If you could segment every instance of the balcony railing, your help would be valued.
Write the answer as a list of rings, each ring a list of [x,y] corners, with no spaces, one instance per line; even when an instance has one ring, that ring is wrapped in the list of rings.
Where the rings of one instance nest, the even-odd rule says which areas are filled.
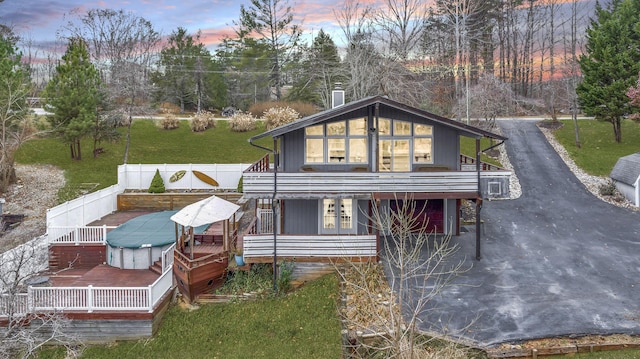
[[[367,195],[374,192],[385,193],[425,192],[444,193],[469,193],[478,191],[476,172],[463,172],[447,171],[443,172],[384,173],[327,172],[277,173],[277,193],[282,194],[323,194],[338,193],[346,195]],[[274,172],[244,173],[244,196],[250,198],[258,198],[273,194],[274,186]]]

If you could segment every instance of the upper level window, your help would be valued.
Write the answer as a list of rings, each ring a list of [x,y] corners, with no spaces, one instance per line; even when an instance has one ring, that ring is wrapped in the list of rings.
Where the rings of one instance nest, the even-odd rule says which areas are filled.
[[[394,120],[382,118],[378,121],[380,139],[379,144],[379,170],[384,172],[388,171],[395,172],[404,172],[411,171],[412,164],[419,163],[433,163],[433,127],[428,125],[420,124],[415,124],[408,121]]]
[[[367,128],[367,122],[366,118],[359,118],[346,121],[339,121],[318,125],[312,126],[305,128],[305,163],[368,163]]]

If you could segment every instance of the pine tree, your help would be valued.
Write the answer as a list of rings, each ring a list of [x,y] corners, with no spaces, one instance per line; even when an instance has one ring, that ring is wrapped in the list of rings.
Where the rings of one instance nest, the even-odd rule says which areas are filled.
[[[65,143],[69,144],[72,159],[81,160],[81,150],[80,141],[92,131],[95,120],[99,98],[100,77],[98,71],[90,61],[86,43],[83,39],[75,37],[70,39],[67,49],[60,64],[56,68],[56,73],[46,87],[47,107],[49,111],[53,113],[48,119],[58,137]]]
[[[583,76],[583,80],[576,89],[580,105],[585,113],[599,120],[607,121],[612,124],[616,142],[621,142],[621,121],[630,111],[626,94],[627,90],[634,84],[640,69],[640,29],[637,25],[640,21],[640,0],[614,0],[608,9],[597,7],[597,15],[587,30],[587,38],[586,53],[580,57],[579,62]]]
[[[339,74],[341,64],[337,47],[329,34],[320,29],[311,46],[306,51],[306,56],[298,70],[297,77],[288,96],[288,100],[297,100],[313,102],[325,110],[331,108],[331,92],[337,82],[342,82],[342,78]]]
[[[169,101],[180,106],[180,113],[184,112],[185,106],[194,105],[194,109],[198,112],[211,106],[222,107],[225,101],[226,89],[217,63],[212,60],[211,54],[200,40],[201,33],[192,36],[188,34],[186,29],[180,27],[169,35],[167,46],[160,51],[160,65],[164,70],[153,75],[159,91],[158,95],[161,99]]]

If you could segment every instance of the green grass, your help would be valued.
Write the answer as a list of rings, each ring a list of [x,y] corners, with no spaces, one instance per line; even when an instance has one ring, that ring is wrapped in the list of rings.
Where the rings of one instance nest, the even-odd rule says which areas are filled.
[[[472,158],[476,159],[476,140],[472,138],[466,137],[461,137],[460,144],[460,149],[461,153]],[[502,166],[500,162],[494,158],[482,153],[481,157],[481,161],[492,164],[498,166]],[[482,138],[480,142],[481,151],[482,150],[486,149],[496,144],[490,140],[486,138]]]
[[[575,143],[575,129],[573,121],[569,120],[561,120],[564,126],[555,132],[555,136],[564,147],[577,165],[591,175],[602,176],[608,176],[613,168],[618,158],[640,151],[640,124],[629,120],[622,121],[622,143],[616,143],[614,137],[612,126],[609,122],[604,122],[592,120],[579,120],[578,124],[580,136],[581,148],[578,148]]]
[[[340,336],[341,327],[337,314],[337,301],[338,285],[337,276],[327,275],[284,297],[224,304],[207,304],[194,311],[189,311],[173,305],[168,311],[157,334],[151,339],[128,342],[121,342],[106,346],[92,346],[86,349],[83,358],[259,358],[337,358],[341,357]]]
[[[250,145],[247,140],[251,137],[264,131],[262,124],[255,131],[240,133],[228,130],[226,121],[219,121],[216,128],[193,134],[186,122],[181,123],[180,128],[173,130],[163,130],[156,126],[152,120],[138,120],[133,122],[128,164],[177,163],[253,163],[267,152]],[[74,198],[80,190],[98,190],[117,183],[117,166],[123,163],[125,144],[124,135],[126,130],[121,127],[122,139],[116,143],[102,143],[105,152],[96,158],[92,157],[92,141],[86,138],[82,143],[83,160],[77,161],[71,160],[68,146],[53,138],[38,139],[25,143],[16,154],[16,162],[26,164],[51,164],[65,170],[66,186],[61,191],[58,198],[62,202]],[[261,141],[261,145],[269,148],[269,141]]]

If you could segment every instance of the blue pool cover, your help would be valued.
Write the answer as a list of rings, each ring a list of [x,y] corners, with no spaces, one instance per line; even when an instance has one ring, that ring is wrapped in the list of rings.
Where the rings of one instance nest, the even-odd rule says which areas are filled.
[[[169,218],[178,211],[161,211],[139,216],[132,219],[112,230],[107,233],[107,242],[111,247],[138,248],[144,246],[161,247],[175,242],[175,223]],[[194,233],[203,233],[209,224],[194,228]]]

